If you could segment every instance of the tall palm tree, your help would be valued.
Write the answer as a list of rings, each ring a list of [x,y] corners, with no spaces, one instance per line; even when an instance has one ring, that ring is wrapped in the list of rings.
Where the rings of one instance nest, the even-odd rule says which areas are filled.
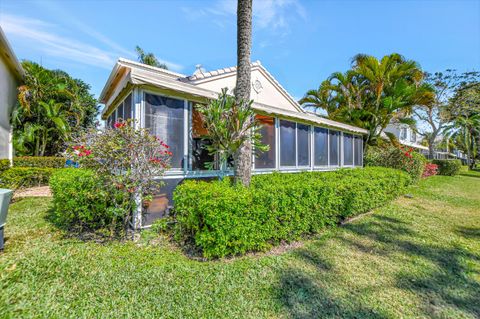
[[[251,74],[251,62],[250,57],[251,53],[252,31],[252,0],[238,0],[237,7],[237,72],[235,92],[236,107],[245,108],[250,108]],[[236,183],[240,182],[247,187],[250,183],[251,178],[252,156],[252,142],[246,138],[242,145],[234,155],[234,178]],[[253,118],[245,122],[245,126],[249,126]]]

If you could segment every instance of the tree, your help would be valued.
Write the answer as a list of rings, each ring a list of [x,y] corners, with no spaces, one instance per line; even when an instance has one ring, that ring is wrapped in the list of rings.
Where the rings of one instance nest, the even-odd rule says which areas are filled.
[[[393,121],[400,121],[412,124],[412,122],[408,117],[411,113],[414,105],[430,103],[431,97],[430,88],[422,83],[423,74],[416,61],[408,60],[398,54],[394,53],[379,60],[372,56],[361,54],[354,56],[351,69],[344,73],[338,72],[333,73],[327,80],[323,81],[318,90],[310,90],[299,102],[305,106],[325,109],[329,118],[338,121],[358,126],[369,130],[365,140],[365,147],[377,144],[380,136],[387,125]]]
[[[17,155],[28,155],[33,156],[56,155],[65,150],[65,144],[68,140],[71,132],[81,128],[92,126],[98,113],[97,102],[89,91],[90,87],[82,81],[71,77],[63,71],[57,70],[49,70],[34,62],[24,61],[22,65],[26,72],[24,84],[18,88],[18,104],[12,113],[11,120],[13,128],[13,143]]]
[[[435,144],[438,137],[446,126],[452,120],[452,114],[449,110],[451,106],[449,100],[455,92],[463,86],[467,86],[478,79],[480,73],[476,72],[467,72],[459,74],[454,70],[448,69],[444,72],[437,72],[433,74],[425,73],[425,82],[431,87],[434,94],[431,103],[416,105],[414,109],[414,116],[428,127],[418,130],[419,134],[424,137],[428,144],[429,150],[429,157],[434,158]]]
[[[152,66],[168,70],[168,68],[166,64],[161,62],[157,59],[153,53],[145,53],[144,50],[137,45],[135,49],[137,53],[138,59],[139,62]]]
[[[447,117],[452,119],[451,123],[445,127],[445,133],[454,140],[455,146],[463,151],[467,154],[467,165],[472,169],[475,165],[475,159],[479,156],[480,144],[480,82],[474,83],[463,83],[456,91],[454,96],[450,98]]]
[[[234,109],[239,108],[239,109],[248,108],[250,104],[251,78],[251,63],[250,59],[252,36],[252,0],[238,0],[237,7],[237,71],[235,93],[236,102],[233,106]],[[234,162],[234,178],[236,183],[240,182],[247,187],[250,183],[251,178],[252,156],[252,144],[249,138],[242,138],[243,142],[233,156]],[[250,132],[246,129],[252,125],[253,117],[252,115],[243,123],[243,127],[240,131],[250,137]],[[234,113],[241,114],[245,112],[237,109]],[[232,118],[231,120],[239,121],[239,119]]]

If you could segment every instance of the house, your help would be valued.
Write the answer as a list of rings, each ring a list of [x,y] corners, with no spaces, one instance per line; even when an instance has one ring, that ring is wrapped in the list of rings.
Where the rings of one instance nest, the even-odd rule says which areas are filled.
[[[421,140],[416,133],[409,125],[401,123],[391,122],[384,130],[384,132],[393,134],[402,145],[413,148],[417,151],[422,153],[426,151],[428,155],[428,147],[420,144]],[[385,135],[381,135],[385,138],[389,138]]]
[[[10,118],[11,112],[15,105],[17,100],[17,88],[20,84],[25,73],[20,64],[7,40],[3,31],[0,27],[0,112],[0,159],[4,159],[7,158],[11,160],[13,157],[12,134],[10,122]]]
[[[198,66],[194,74],[189,76],[124,59],[119,59],[112,71],[100,96],[100,102],[105,105],[101,115],[107,126],[112,126],[117,119],[137,119],[136,125],[148,129],[167,143],[172,151],[171,168],[162,179],[166,184],[149,207],[143,225],[148,225],[155,219],[161,217],[171,205],[171,195],[175,187],[186,178],[213,178],[219,176],[220,170],[207,170],[205,164],[216,160],[203,149],[202,145],[209,142],[201,139],[204,130],[201,119],[195,105],[208,103],[210,99],[216,99],[222,88],[228,88],[230,93],[236,84],[236,66],[207,72]],[[253,160],[253,174],[267,173],[272,171],[291,172],[322,170],[331,170],[343,167],[361,167],[363,163],[363,140],[362,135],[368,132],[363,129],[334,121],[306,112],[265,68],[258,62],[253,62],[251,71],[253,107],[262,126],[261,131],[263,143],[270,145],[270,150],[256,155]],[[220,167],[218,162],[214,168]]]

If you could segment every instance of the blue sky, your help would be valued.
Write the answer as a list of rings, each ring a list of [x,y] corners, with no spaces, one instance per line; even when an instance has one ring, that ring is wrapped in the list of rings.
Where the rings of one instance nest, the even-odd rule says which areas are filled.
[[[309,89],[314,88],[334,71],[346,71],[350,60],[357,53],[371,54],[379,57],[396,51],[419,62],[424,69],[431,72],[452,68],[460,70],[480,70],[480,0],[458,1],[334,1],[254,0],[254,16],[252,60],[259,60],[295,98],[299,98]],[[27,59],[40,62],[48,68],[60,68],[90,84],[97,98],[117,57],[136,59],[134,48],[137,44],[167,63],[171,70],[191,75],[197,63],[209,70],[236,65],[236,2],[231,0],[193,1],[41,1],[0,0],[0,23],[19,59]]]

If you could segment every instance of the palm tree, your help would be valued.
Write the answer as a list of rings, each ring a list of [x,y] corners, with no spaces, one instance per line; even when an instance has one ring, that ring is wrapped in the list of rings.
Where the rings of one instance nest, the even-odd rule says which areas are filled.
[[[467,165],[471,170],[474,166],[474,162],[477,152],[477,139],[480,135],[480,114],[475,114],[471,116],[465,115],[461,115],[455,118],[452,123],[445,128],[445,132],[450,138],[454,139],[458,146],[467,153]]]
[[[166,64],[161,62],[157,59],[153,53],[145,53],[145,52],[142,48],[137,45],[135,49],[136,52],[138,57],[138,61],[144,64],[168,70],[168,68]]]
[[[432,97],[429,88],[421,83],[423,74],[416,62],[407,59],[396,53],[385,56],[380,60],[372,56],[361,54],[355,56],[352,60],[352,68],[345,73],[335,72],[325,81],[321,85],[318,90],[310,90],[300,102],[305,106],[318,107],[326,110],[329,118],[365,128],[369,131],[365,141],[365,148],[370,144],[376,144],[385,127],[393,120],[400,121],[407,117],[411,114],[413,106],[422,103],[429,103]]]
[[[252,0],[238,0],[237,7],[237,72],[235,92],[236,103],[235,107],[244,108],[249,108],[251,85],[251,63],[250,59],[252,34]],[[233,157],[234,161],[234,178],[236,183],[240,182],[247,187],[250,183],[251,178],[252,156],[252,144],[250,139],[245,139],[240,148],[235,153]],[[245,127],[249,126],[253,120],[252,118],[244,122]]]

